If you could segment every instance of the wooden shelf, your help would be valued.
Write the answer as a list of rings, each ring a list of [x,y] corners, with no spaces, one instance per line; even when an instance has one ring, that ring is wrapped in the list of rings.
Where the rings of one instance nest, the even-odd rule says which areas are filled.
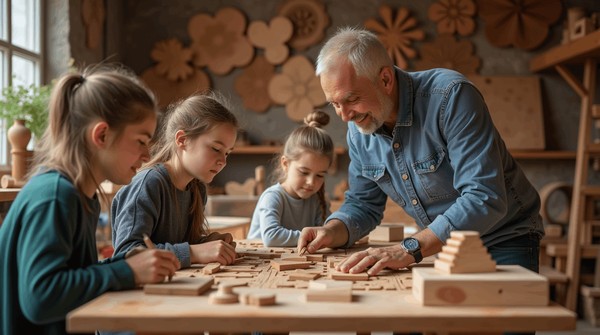
[[[554,151],[532,150],[510,150],[513,157],[517,159],[555,159],[574,160],[576,157],[576,151]]]
[[[247,146],[234,147],[232,154],[277,154],[281,152],[282,148],[281,146],[257,145],[251,145]],[[345,154],[347,150],[343,147],[336,147],[334,152],[338,155]]]
[[[573,41],[569,43],[557,46],[531,59],[529,65],[530,72],[535,72],[551,68],[558,65],[562,65],[566,63],[574,63],[581,62],[591,57],[600,57],[600,29]]]

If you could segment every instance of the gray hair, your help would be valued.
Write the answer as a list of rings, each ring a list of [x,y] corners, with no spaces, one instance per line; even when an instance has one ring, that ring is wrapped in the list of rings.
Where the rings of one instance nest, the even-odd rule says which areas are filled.
[[[316,66],[316,75],[318,76],[330,70],[334,64],[338,63],[342,60],[347,60],[353,67],[358,77],[363,76],[373,80],[378,76],[382,68],[387,66],[393,67],[394,63],[388,54],[386,48],[379,40],[376,35],[369,31],[352,27],[343,27],[338,30],[334,36],[330,38],[322,48],[318,56]]]

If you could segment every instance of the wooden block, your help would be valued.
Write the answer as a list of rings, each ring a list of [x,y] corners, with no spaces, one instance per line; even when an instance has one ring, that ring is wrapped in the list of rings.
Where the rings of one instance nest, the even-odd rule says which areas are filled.
[[[412,291],[416,299],[425,306],[441,306],[450,305],[473,306],[547,306],[549,302],[549,286],[546,278],[521,266],[511,265],[499,265],[496,272],[488,273],[458,274],[444,274],[433,268],[413,268]]]
[[[460,254],[442,253],[437,254],[438,259],[448,262],[460,262],[461,260],[474,261],[484,262],[488,262],[493,261],[489,253],[482,253],[471,255]]]
[[[276,296],[274,293],[270,293],[262,292],[264,293],[255,292],[253,293],[248,293],[240,296],[240,300],[246,305],[261,306],[276,305]]]
[[[289,280],[302,280],[306,281],[310,280],[314,280],[320,277],[320,273],[313,273],[305,271],[299,270],[297,270],[289,274]]]
[[[372,241],[386,241],[384,242],[401,241],[404,237],[404,225],[378,225],[369,235],[369,240]]]
[[[333,270],[329,273],[329,278],[335,280],[356,281],[368,281],[369,279],[369,275],[365,272],[354,274],[341,272]]]
[[[278,271],[281,271],[297,269],[304,269],[309,268],[312,264],[312,262],[306,261],[295,261],[275,260],[271,260],[270,264],[271,264],[272,267]]]
[[[282,256],[280,257],[282,260],[291,261],[302,261],[306,262],[307,260],[307,256],[300,256],[296,254],[289,253],[285,253],[280,255]]]
[[[239,279],[232,279],[230,280],[224,280],[219,283],[218,288],[219,292],[224,293],[233,293],[233,288],[238,287],[249,285],[247,280]]]
[[[345,281],[322,280],[320,281],[309,281],[308,289],[305,296],[307,302],[352,302],[352,283]]]
[[[313,281],[309,281],[309,289],[326,290],[351,290],[353,284],[345,281],[325,280],[323,280]]]
[[[210,289],[214,281],[213,277],[203,276],[201,277],[176,277],[170,282],[166,282],[155,284],[148,284],[144,285],[144,293],[147,294],[172,295],[194,295],[192,296],[200,295],[209,289]]]
[[[480,262],[468,260],[467,262],[449,262],[442,259],[437,259],[434,263],[434,268],[440,272],[448,274],[471,273],[481,273],[496,272],[496,265],[495,261],[491,260],[487,262]]]
[[[208,300],[209,304],[229,304],[236,303],[240,300],[237,294],[229,293],[225,293],[217,291],[210,294]]]
[[[205,275],[210,275],[216,273],[220,271],[221,265],[220,263],[209,263],[202,269],[202,273]]]
[[[324,259],[324,255],[322,254],[309,254],[305,255],[307,261],[316,262],[322,262]]]
[[[460,240],[473,239],[473,238],[478,239],[480,239],[480,235],[479,232],[475,231],[460,231],[456,230],[458,231],[451,231],[450,236],[452,238]]]

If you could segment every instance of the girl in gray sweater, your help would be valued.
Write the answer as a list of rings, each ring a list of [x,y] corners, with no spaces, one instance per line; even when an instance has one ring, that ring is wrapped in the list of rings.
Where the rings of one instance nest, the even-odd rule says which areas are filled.
[[[207,234],[208,230],[204,214],[204,208],[207,200],[206,185],[225,167],[227,157],[232,150],[236,140],[238,125],[236,117],[214,95],[194,95],[174,106],[170,107],[159,130],[157,140],[151,148],[152,158],[134,178],[130,184],[120,189],[112,202],[111,213],[113,219],[112,228],[112,239],[115,255],[144,245],[143,237],[146,233],[159,249],[164,249],[173,251],[181,263],[182,268],[188,267],[192,264],[216,262],[223,264],[231,264],[235,258],[235,248],[231,234]]]

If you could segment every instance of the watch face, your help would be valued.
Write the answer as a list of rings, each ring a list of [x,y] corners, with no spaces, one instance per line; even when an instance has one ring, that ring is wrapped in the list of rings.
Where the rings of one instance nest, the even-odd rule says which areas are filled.
[[[406,249],[412,251],[417,249],[420,247],[419,244],[418,240],[417,240],[413,238],[408,238],[404,240],[404,245]]]

